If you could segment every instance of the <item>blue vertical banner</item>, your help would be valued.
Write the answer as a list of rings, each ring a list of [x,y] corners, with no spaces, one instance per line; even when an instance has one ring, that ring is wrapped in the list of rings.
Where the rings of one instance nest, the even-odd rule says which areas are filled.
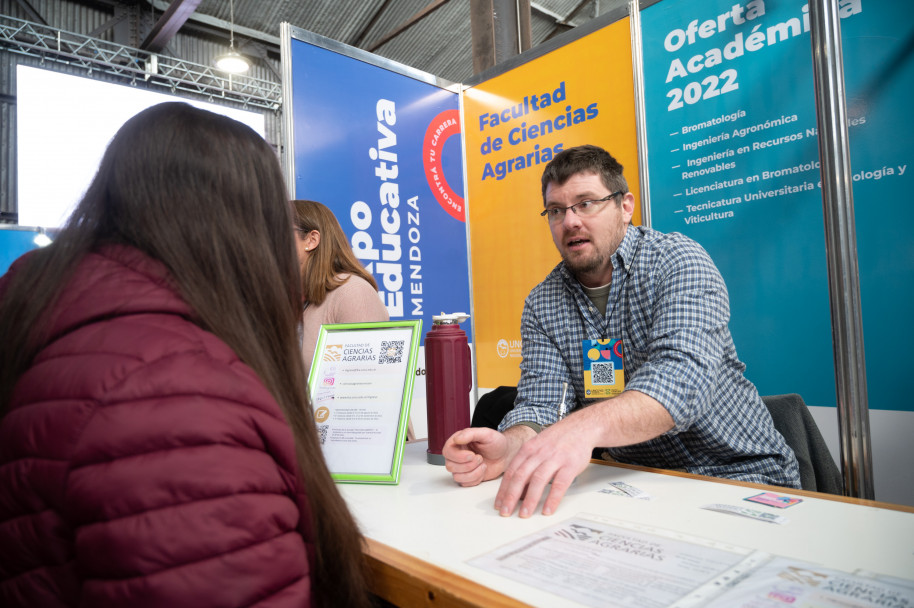
[[[740,358],[747,364],[747,374],[763,394],[798,392],[812,405],[835,405],[835,388],[811,53],[808,6],[797,0],[749,0],[683,0],[660,2],[642,11],[651,212],[654,228],[685,233],[704,246],[716,262],[728,286],[731,305],[731,329]],[[839,12],[844,22],[859,18],[862,0],[840,2]],[[857,113],[849,120],[853,131],[864,119]]]
[[[291,46],[291,98],[285,104],[293,112],[294,197],[320,201],[334,211],[358,258],[375,277],[381,297],[392,320],[421,319],[426,330],[432,327],[432,316],[444,312],[470,312],[466,216],[463,192],[463,166],[458,94],[395,64],[382,67],[380,58],[346,47],[338,52],[312,42],[320,38],[309,34],[307,42],[292,35]]]
[[[50,242],[50,238],[46,237],[39,227],[11,226],[0,226],[0,276],[6,273],[14,261],[29,251],[40,247]]]

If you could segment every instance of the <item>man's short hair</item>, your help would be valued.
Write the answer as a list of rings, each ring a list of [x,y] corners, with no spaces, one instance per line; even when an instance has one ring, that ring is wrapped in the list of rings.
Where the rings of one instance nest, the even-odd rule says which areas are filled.
[[[560,186],[574,175],[581,173],[591,173],[599,175],[604,185],[610,192],[620,191],[627,194],[628,190],[627,183],[623,175],[623,166],[605,150],[597,146],[591,145],[583,145],[564,150],[557,154],[545,167],[542,177],[542,194],[545,205],[545,196],[547,187],[550,182]]]

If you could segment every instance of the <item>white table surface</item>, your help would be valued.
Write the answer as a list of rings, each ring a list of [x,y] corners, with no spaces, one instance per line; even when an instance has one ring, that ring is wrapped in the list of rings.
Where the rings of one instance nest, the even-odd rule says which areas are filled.
[[[464,489],[456,484],[444,467],[426,464],[425,441],[406,444],[399,485],[338,484],[342,493],[365,536],[533,606],[577,606],[573,602],[471,566],[465,562],[525,536],[579,515],[594,514],[632,524],[677,532],[805,561],[848,572],[862,570],[914,580],[914,513],[813,497],[796,492],[803,502],[783,510],[746,502],[744,498],[764,491],[762,487],[734,485],[699,479],[592,464],[574,482],[554,515],[546,517],[539,512],[527,519],[502,517],[492,508],[499,480]],[[775,512],[790,519],[782,526],[700,508],[710,503],[723,503]],[[613,481],[623,481],[651,495],[648,501],[598,492]],[[792,494],[785,489],[776,489],[781,494]]]

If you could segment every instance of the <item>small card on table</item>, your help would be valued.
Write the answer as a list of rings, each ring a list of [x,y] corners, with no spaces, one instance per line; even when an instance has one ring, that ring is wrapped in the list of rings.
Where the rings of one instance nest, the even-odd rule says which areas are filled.
[[[762,493],[745,498],[744,500],[761,504],[777,508],[787,508],[803,501],[802,499],[770,492],[764,492]]]

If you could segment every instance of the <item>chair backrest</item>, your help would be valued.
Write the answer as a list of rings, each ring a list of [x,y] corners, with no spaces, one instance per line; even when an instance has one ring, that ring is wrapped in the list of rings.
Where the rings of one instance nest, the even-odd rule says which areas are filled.
[[[843,495],[843,479],[840,471],[832,458],[827,446],[812,416],[802,398],[797,394],[761,396],[770,413],[775,427],[795,453],[799,464],[802,489],[807,490]]]
[[[485,427],[496,429],[504,416],[513,408],[515,399],[517,395],[517,388],[513,386],[501,386],[485,394],[480,398],[475,406],[470,426],[477,427]]]

